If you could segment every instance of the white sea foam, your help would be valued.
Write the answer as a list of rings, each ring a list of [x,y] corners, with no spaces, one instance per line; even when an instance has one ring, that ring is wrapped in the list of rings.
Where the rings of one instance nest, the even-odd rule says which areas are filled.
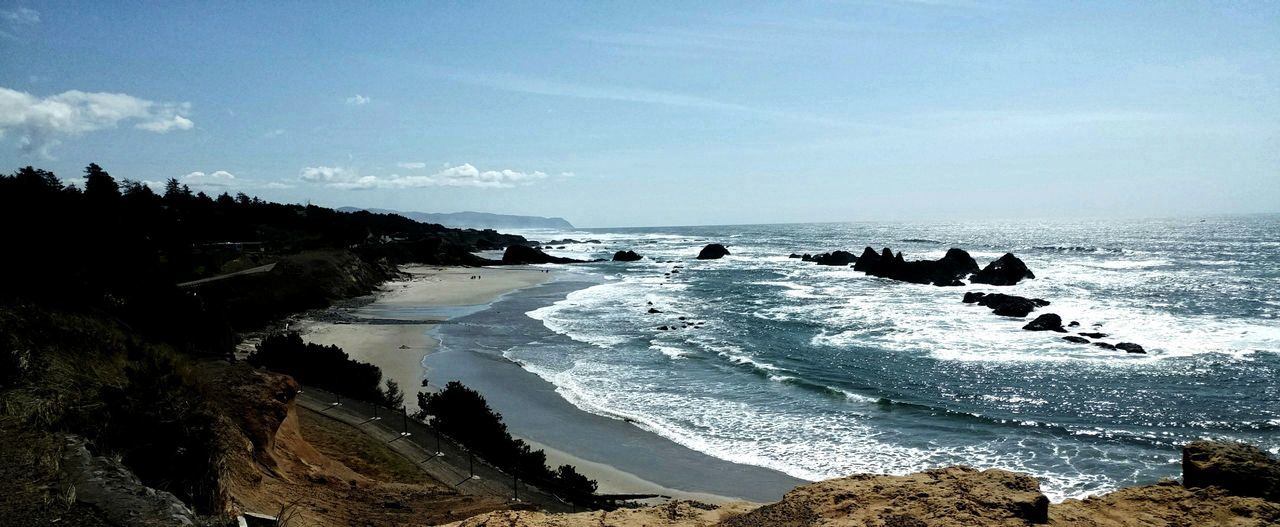
[[[572,237],[602,239],[595,251],[632,247],[648,258],[640,263],[586,269],[609,276],[611,281],[569,294],[565,300],[527,313],[550,330],[590,346],[581,349],[515,350],[511,356],[554,385],[563,397],[587,411],[630,421],[693,449],[728,460],[770,467],[804,479],[819,479],[857,472],[902,473],[959,462],[1028,472],[1042,478],[1046,493],[1055,499],[1105,491],[1121,483],[1097,466],[1163,467],[1177,462],[1114,460],[1085,439],[1090,436],[1110,438],[1121,432],[1102,427],[1067,430],[1068,441],[1054,436],[994,433],[992,439],[914,447],[884,426],[883,399],[831,385],[827,389],[845,399],[815,404],[813,387],[836,383],[812,383],[789,362],[775,361],[733,332],[728,318],[740,314],[763,323],[805,329],[808,346],[841,349],[869,348],[958,363],[1078,363],[1093,368],[1157,368],[1162,361],[1214,352],[1236,360],[1250,360],[1258,351],[1280,353],[1280,326],[1265,320],[1176,313],[1167,304],[1178,300],[1176,284],[1198,284],[1195,271],[1181,268],[1162,253],[1126,247],[1123,251],[1031,251],[1020,255],[1038,276],[1013,287],[938,288],[870,277],[849,268],[816,266],[784,256],[795,248],[782,249],[756,244],[747,236],[734,239],[729,258],[704,263],[690,259],[708,239],[690,235],[611,235],[600,233]],[[1021,326],[1042,312],[1081,322],[1079,330],[1109,333],[1103,342],[1140,342],[1149,354],[1133,355],[1063,341],[1059,333],[1022,331]],[[959,302],[962,293],[973,290],[1046,298],[1053,302],[1025,319],[1000,318],[984,307]],[[731,271],[742,274],[763,293],[747,298],[728,297],[701,278]],[[974,398],[987,403],[1031,409],[1053,407],[1054,401],[1015,393],[993,393]],[[705,330],[658,331],[655,326],[674,323],[678,315],[708,322]],[[720,367],[725,377],[681,377],[683,369]],[[1045,429],[1047,420],[1031,417],[1002,420],[1031,429]],[[970,250],[981,265],[1004,254],[1004,249]],[[941,257],[944,249],[907,253],[909,259]],[[1240,265],[1236,256],[1221,256],[1202,265]],[[750,372],[762,388],[728,376]],[[1216,277],[1213,287],[1254,287],[1229,283],[1229,277]],[[660,276],[675,264],[686,268],[670,279]],[[1116,401],[1098,400],[1098,409],[1114,409]],[[744,390],[761,390],[749,405]],[[1277,306],[1274,296],[1259,299],[1260,304]],[[664,311],[660,314],[645,314],[650,306]],[[665,259],[678,259],[683,263],[656,263]]]

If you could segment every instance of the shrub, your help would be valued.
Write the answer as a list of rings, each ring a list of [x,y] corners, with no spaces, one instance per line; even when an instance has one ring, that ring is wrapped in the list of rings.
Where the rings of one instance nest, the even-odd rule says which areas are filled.
[[[382,373],[377,366],[351,359],[340,347],[305,343],[297,332],[267,336],[248,357],[248,363],[292,376],[301,384],[313,386],[355,399],[374,402],[396,408],[403,404],[403,396],[395,381],[387,381],[387,389],[382,388]]]

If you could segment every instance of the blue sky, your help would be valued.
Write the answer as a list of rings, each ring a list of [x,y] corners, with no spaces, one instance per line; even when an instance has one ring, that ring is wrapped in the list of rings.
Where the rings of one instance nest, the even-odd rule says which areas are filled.
[[[854,0],[806,3],[690,2],[224,3],[0,2],[0,171],[35,164],[71,179],[92,161],[119,177],[154,182],[174,176],[206,192],[240,191],[274,200],[440,212],[471,210],[566,217],[580,226],[633,226],[816,221],[1189,215],[1280,210],[1280,2],[988,2],[977,0]]]

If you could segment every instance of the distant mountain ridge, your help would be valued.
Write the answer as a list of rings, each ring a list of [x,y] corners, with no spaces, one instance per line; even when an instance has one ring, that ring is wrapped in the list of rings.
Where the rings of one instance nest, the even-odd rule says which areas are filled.
[[[452,228],[491,229],[506,228],[533,229],[575,229],[573,225],[563,218],[531,216],[509,215],[467,211],[452,213],[432,213],[371,208],[342,207],[337,209],[342,212],[353,212],[363,210],[375,213],[397,214],[420,222],[440,224]]]

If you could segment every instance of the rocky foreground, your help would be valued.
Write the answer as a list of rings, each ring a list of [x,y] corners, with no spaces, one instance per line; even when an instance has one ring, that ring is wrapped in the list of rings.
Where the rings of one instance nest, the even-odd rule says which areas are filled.
[[[1039,482],[1030,476],[997,469],[979,470],[967,467],[949,467],[902,476],[858,475],[799,486],[776,503],[765,505],[739,503],[717,506],[691,501],[677,501],[654,507],[606,512],[602,511],[567,514],[553,514],[524,511],[496,511],[451,524],[457,527],[636,527],[797,527],[820,526],[908,527],[1008,526],[1045,525],[1095,527],[1178,526],[1192,527],[1209,526],[1257,527],[1280,525],[1280,462],[1255,447],[1235,443],[1195,442],[1184,448],[1184,484],[1169,479],[1152,485],[1125,488],[1105,495],[1053,504],[1039,491]]]

